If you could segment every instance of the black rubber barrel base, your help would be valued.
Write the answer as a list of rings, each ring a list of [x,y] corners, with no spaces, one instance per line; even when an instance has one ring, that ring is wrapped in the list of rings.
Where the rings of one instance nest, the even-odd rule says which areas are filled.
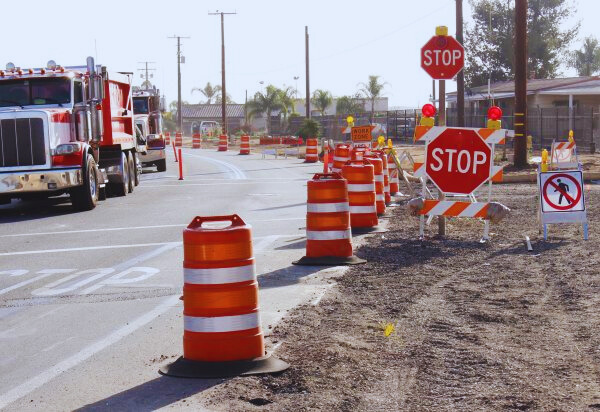
[[[352,235],[359,235],[371,233],[383,233],[388,231],[388,230],[379,226],[376,226],[372,227],[355,227],[351,228]]]
[[[281,372],[289,368],[289,364],[277,358],[268,355],[263,357],[248,360],[238,361],[216,362],[206,362],[189,360],[181,357],[174,362],[159,369],[160,374],[173,377],[186,378],[223,378],[247,375],[268,374]]]
[[[359,258],[353,255],[354,256],[346,257],[327,256],[319,257],[309,257],[305,256],[297,261],[291,263],[295,265],[314,266],[330,266],[349,265],[353,265],[365,263],[368,261]]]

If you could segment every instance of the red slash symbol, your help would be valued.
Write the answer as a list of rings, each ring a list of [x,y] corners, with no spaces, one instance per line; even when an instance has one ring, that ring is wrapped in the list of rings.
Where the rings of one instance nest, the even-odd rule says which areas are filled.
[[[579,182],[571,176],[567,174],[562,173],[554,175],[547,180],[544,185],[542,190],[545,201],[553,208],[559,210],[566,210],[571,209],[577,205],[581,197],[582,191]],[[548,193],[549,185],[551,186],[560,193],[559,201],[562,196],[567,200],[567,205],[556,204],[549,199]],[[574,185],[577,194],[574,198],[568,194],[564,187],[568,187],[568,185],[560,182],[560,178],[564,178],[571,181]],[[556,180],[560,183],[555,183],[554,180]]]

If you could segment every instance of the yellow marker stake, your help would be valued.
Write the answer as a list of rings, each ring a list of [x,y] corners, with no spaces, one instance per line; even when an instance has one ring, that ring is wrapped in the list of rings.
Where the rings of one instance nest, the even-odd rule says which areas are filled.
[[[390,138],[388,138],[387,144],[389,149],[393,148],[393,146],[392,139]]]
[[[569,133],[568,137],[568,141],[571,143],[573,143],[574,139],[574,135],[573,130],[570,130]]]
[[[548,170],[548,153],[547,149],[543,149],[542,152],[542,156],[541,171],[543,172],[547,172]]]

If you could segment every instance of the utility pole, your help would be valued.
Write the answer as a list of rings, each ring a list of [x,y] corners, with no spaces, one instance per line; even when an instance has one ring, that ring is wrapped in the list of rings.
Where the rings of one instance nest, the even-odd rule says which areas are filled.
[[[181,133],[183,128],[182,123],[182,113],[181,84],[181,71],[180,67],[181,63],[185,63],[185,57],[181,55],[181,39],[188,39],[191,37],[185,37],[175,35],[168,38],[177,39],[177,59],[178,81],[178,93],[177,116],[177,131]]]
[[[464,70],[461,70],[457,76],[457,127],[464,127],[465,120],[464,95],[465,92],[464,87]],[[462,0],[456,0],[456,40],[463,46],[463,13]]]
[[[207,13],[210,15],[220,15],[221,19],[221,41],[222,45],[221,49],[222,53],[222,79],[221,90],[222,100],[221,104],[222,112],[222,128],[223,134],[227,135],[227,131],[226,100],[227,95],[226,91],[225,56],[224,24],[224,15],[231,15],[238,14],[235,12],[221,12],[217,11],[213,13]]]
[[[515,167],[522,168],[527,165],[527,147],[526,143],[527,123],[527,65],[528,61],[527,44],[527,18],[528,4],[527,0],[515,0],[515,47],[514,56],[515,86],[514,141],[514,157],[513,161]]]
[[[150,62],[147,61],[143,62],[138,62],[138,64],[144,64],[145,68],[140,69],[139,67],[137,71],[145,72],[145,74],[142,74],[142,78],[145,78],[144,82],[145,86],[144,89],[148,90],[148,85],[150,84],[149,79],[149,78],[153,77],[153,75],[148,73],[151,71],[155,71],[157,69],[153,68],[149,68],[148,64],[155,64],[155,62]]]
[[[309,41],[308,26],[305,26],[305,51],[306,73],[306,119],[310,119],[311,116],[310,111],[310,92],[309,69]]]

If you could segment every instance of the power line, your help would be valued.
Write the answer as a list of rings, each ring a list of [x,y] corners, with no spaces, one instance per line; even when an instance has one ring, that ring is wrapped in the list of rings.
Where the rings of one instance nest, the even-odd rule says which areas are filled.
[[[144,62],[138,62],[138,64],[143,64],[146,66],[143,68],[138,68],[137,70],[144,73],[141,77],[145,79],[143,85],[145,85],[145,89],[148,89],[148,85],[150,84],[149,79],[150,78],[154,75],[148,72],[156,71],[156,68],[151,68],[150,69],[149,64],[156,64],[156,62],[152,62],[146,61]]]
[[[178,131],[182,133],[182,117],[181,108],[182,104],[181,95],[181,71],[180,67],[181,63],[185,63],[185,57],[181,55],[181,39],[190,39],[190,37],[177,36],[175,35],[167,38],[177,39],[177,61],[178,83],[178,93],[177,116],[177,123]]]

